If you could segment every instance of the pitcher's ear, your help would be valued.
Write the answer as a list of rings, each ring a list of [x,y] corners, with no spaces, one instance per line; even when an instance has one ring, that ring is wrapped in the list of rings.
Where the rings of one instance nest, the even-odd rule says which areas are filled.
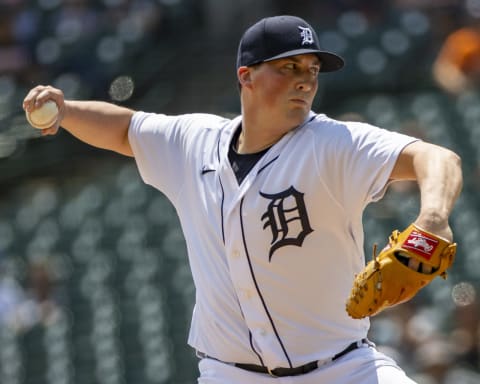
[[[243,87],[248,86],[251,82],[251,68],[250,68],[246,66],[240,66],[237,71],[237,75],[238,81],[242,88]]]

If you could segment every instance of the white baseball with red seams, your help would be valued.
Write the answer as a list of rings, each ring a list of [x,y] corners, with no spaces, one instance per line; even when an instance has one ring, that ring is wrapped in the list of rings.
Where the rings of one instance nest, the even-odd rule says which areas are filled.
[[[367,205],[383,196],[400,150],[417,139],[359,122],[340,122],[312,112],[303,124],[288,133],[268,150],[239,185],[228,158],[229,147],[234,133],[241,123],[241,116],[232,120],[208,114],[193,114],[174,116],[137,112],[132,118],[129,130],[129,139],[142,179],[164,193],[176,208],[187,243],[190,264],[196,289],[196,300],[188,343],[198,351],[225,362],[246,363],[270,367],[297,367],[312,361],[331,358],[353,342],[365,338],[369,328],[369,319],[354,320],[345,312],[345,301],[349,294],[354,276],[364,268],[362,213]],[[295,383],[306,383],[310,374],[295,377]],[[372,377],[365,376],[354,383],[372,383]],[[202,372],[199,383],[209,383],[206,372]],[[408,379],[397,381],[392,378],[392,383],[412,383]],[[237,383],[233,379],[226,377],[225,382]],[[373,362],[370,375],[376,374]]]
[[[57,104],[52,100],[47,100],[43,105],[31,111],[26,111],[26,117],[31,126],[38,129],[45,129],[50,127],[54,125],[58,117],[59,110]]]

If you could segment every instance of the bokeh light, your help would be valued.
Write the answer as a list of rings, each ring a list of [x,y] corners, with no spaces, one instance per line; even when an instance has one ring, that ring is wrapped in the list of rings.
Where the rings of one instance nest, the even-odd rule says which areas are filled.
[[[470,305],[474,303],[476,298],[476,290],[474,286],[470,283],[466,282],[462,282],[455,285],[452,290],[452,299],[456,306],[466,306]]]
[[[109,90],[109,94],[112,100],[117,101],[125,101],[129,99],[132,95],[135,87],[133,79],[129,76],[119,76],[113,80],[110,86]]]

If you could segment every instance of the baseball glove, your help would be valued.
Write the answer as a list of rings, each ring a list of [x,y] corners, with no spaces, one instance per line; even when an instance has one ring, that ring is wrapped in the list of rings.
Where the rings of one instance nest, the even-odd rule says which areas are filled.
[[[403,232],[393,231],[389,239],[389,244],[376,256],[376,245],[373,252],[373,260],[368,263],[362,272],[355,276],[353,286],[346,304],[346,310],[351,317],[357,319],[375,315],[385,309],[407,301],[416,295],[419,290],[431,282],[435,277],[439,275],[445,279],[447,270],[453,263],[456,251],[456,244],[421,229],[412,224]],[[411,268],[412,264],[420,268],[416,270]]]

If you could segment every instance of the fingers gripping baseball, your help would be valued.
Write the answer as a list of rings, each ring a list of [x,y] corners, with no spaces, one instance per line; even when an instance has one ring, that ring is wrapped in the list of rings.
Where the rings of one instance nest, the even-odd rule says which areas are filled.
[[[390,237],[388,245],[377,256],[375,248],[373,260],[369,262],[362,272],[356,275],[351,292],[346,304],[346,310],[351,317],[357,319],[377,314],[386,308],[408,301],[417,294],[419,290],[428,284],[437,276],[446,277],[447,271],[453,263],[456,251],[456,244],[450,242],[443,238],[427,232],[412,224],[404,232],[394,231]]]
[[[32,126],[41,129],[42,135],[52,135],[57,133],[61,122],[65,113],[65,106],[64,95],[61,90],[48,86],[39,85],[29,91],[23,102],[23,109],[25,110],[27,119]]]

